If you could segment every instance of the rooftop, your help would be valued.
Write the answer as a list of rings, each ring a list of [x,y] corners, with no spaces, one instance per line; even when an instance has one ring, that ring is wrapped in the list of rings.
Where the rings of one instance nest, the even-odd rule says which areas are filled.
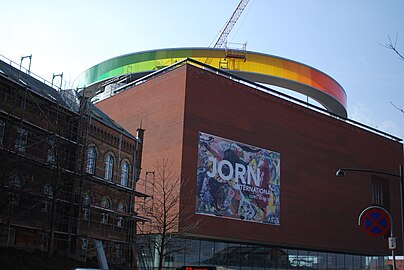
[[[58,87],[47,81],[39,76],[20,66],[14,62],[1,55],[0,56],[0,76],[22,87],[26,87],[30,91],[53,103],[57,103],[73,113],[79,114],[80,101],[82,98],[81,94],[77,91],[73,89],[69,89],[65,90]],[[109,127],[117,131],[122,133],[128,137],[133,139],[138,140],[135,136],[130,133],[90,102],[89,103],[89,113],[93,117]]]

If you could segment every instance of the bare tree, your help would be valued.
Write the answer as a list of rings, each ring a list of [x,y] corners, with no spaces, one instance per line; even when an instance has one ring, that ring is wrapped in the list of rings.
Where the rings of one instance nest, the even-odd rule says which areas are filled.
[[[388,43],[384,44],[380,44],[384,47],[388,49],[393,50],[393,51],[399,58],[400,59],[404,61],[404,55],[400,53],[400,52],[397,48],[398,33],[397,32],[394,42],[392,40],[390,36],[388,34]],[[391,101],[390,100],[391,105],[402,113],[404,114],[404,110],[398,106],[396,105]]]
[[[380,44],[385,48],[393,50],[396,55],[398,55],[399,58],[404,61],[404,55],[400,53],[400,52],[397,48],[398,32],[394,41],[394,43],[392,40],[390,36],[388,34],[388,40],[389,42],[385,44]]]
[[[158,258],[158,270],[162,269],[165,258],[171,254],[178,252],[183,251],[185,247],[182,241],[178,240],[183,234],[197,229],[199,222],[191,219],[192,214],[194,213],[193,208],[185,207],[180,202],[180,191],[187,181],[182,179],[173,172],[172,167],[167,159],[162,161],[158,161],[156,165],[153,203],[152,210],[146,215],[151,219],[151,223],[146,231],[139,228],[139,232],[145,236],[149,245],[157,252]],[[180,215],[182,223],[181,226],[181,231],[179,231],[179,227]]]

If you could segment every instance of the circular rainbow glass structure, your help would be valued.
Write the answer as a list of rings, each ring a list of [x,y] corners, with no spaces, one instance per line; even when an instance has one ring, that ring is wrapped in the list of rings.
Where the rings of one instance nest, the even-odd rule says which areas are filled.
[[[341,85],[331,77],[324,73],[307,65],[291,60],[271,55],[248,51],[206,48],[176,48],[172,49],[163,49],[138,52],[120,56],[107,60],[92,67],[82,73],[77,80],[80,87],[93,85],[114,77],[126,74],[134,74],[145,75],[160,69],[171,65],[186,58],[190,58],[209,65],[215,68],[223,69],[239,76],[257,82],[280,87],[303,94],[315,100],[324,106],[327,110],[343,117],[347,117],[347,97],[345,92]]]

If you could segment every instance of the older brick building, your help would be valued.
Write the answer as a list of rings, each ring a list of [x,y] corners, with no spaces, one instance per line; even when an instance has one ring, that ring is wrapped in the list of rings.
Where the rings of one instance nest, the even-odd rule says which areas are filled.
[[[136,223],[141,218],[134,211],[134,198],[143,194],[136,191],[136,182],[139,177],[141,165],[143,130],[139,129],[136,137],[111,120],[108,116],[72,91],[61,89],[45,83],[31,75],[29,70],[15,68],[10,64],[0,61],[0,225],[0,245],[42,250],[50,255],[55,252],[84,259],[92,258],[96,256],[94,247],[96,243],[103,244],[108,263],[129,265],[135,263],[133,258]]]

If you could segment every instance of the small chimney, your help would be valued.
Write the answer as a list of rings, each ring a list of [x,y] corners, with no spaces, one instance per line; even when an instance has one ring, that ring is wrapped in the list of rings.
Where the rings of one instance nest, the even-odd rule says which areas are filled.
[[[136,143],[135,156],[136,154],[135,171],[135,181],[137,182],[140,176],[141,168],[142,157],[143,147],[144,134],[145,130],[140,127],[140,128],[137,129],[137,134],[136,136],[138,140]]]

